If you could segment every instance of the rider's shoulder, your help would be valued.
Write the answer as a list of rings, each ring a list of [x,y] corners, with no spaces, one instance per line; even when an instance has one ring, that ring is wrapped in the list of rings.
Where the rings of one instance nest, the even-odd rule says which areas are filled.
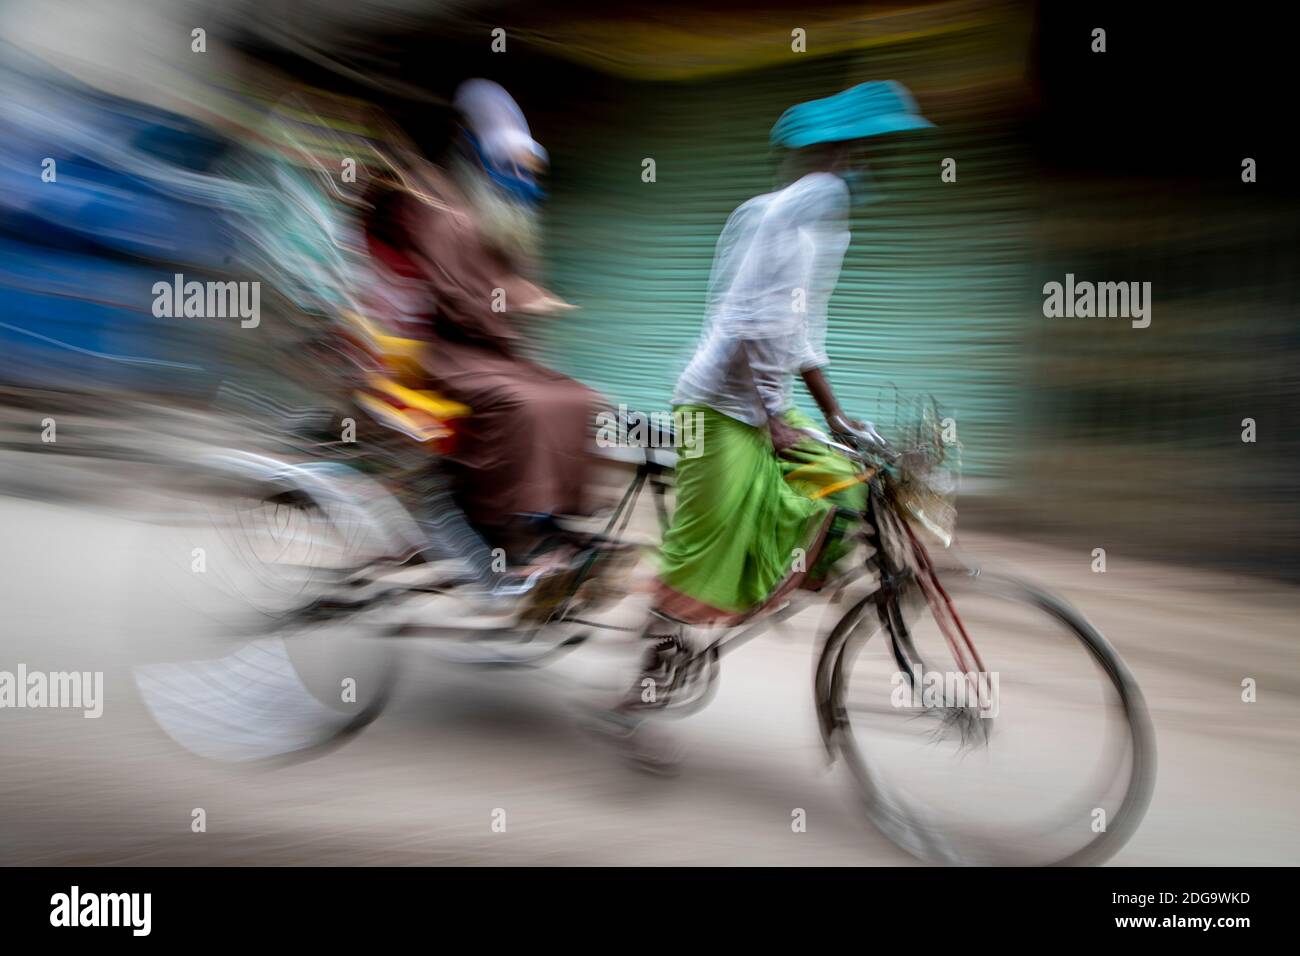
[[[790,199],[802,202],[823,204],[829,207],[843,206],[847,207],[850,197],[849,186],[842,177],[834,173],[825,171],[810,172],[790,185],[785,191]]]
[[[759,198],[766,200],[765,205],[771,216],[775,216],[778,221],[788,221],[793,225],[805,225],[810,220],[843,215],[849,207],[849,188],[841,177],[832,173],[819,171],[807,174],[779,190]]]

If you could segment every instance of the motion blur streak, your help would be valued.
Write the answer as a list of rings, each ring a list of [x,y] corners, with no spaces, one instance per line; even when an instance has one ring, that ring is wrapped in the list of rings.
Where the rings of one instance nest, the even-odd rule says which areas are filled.
[[[1157,16],[1092,53],[1096,13],[1010,0],[812,5],[774,0],[668,0],[662,3],[186,0],[15,0],[0,10],[0,671],[103,673],[103,718],[38,708],[0,708],[0,863],[911,864],[913,857],[861,821],[839,771],[828,776],[809,684],[821,634],[852,602],[800,604],[775,637],[728,656],[716,701],[674,730],[689,749],[675,779],[638,775],[582,729],[634,674],[660,528],[652,504],[639,497],[615,545],[580,552],[600,569],[579,596],[609,629],[550,669],[452,666],[569,653],[568,634],[540,641],[571,579],[543,574],[493,589],[497,541],[459,508],[471,490],[442,466],[476,436],[475,408],[431,387],[426,287],[375,252],[385,190],[449,212],[414,169],[454,173],[468,142],[452,101],[463,80],[492,78],[517,100],[536,142],[491,226],[518,242],[508,287],[537,293],[537,306],[511,314],[527,356],[580,382],[606,406],[665,414],[707,312],[714,248],[732,209],[775,186],[781,165],[767,133],[786,107],[876,79],[905,83],[936,128],[905,151],[886,140],[871,156],[872,203],[853,207],[840,281],[826,309],[829,374],[846,409],[892,437],[912,424],[910,395],[934,395],[961,459],[960,544],[992,568],[1024,571],[1064,596],[1104,633],[1132,670],[1154,721],[1160,756],[1151,808],[1117,863],[1296,863],[1300,677],[1293,634],[1300,574],[1297,287],[1300,205],[1272,143],[1250,70],[1273,61],[1260,28],[1222,23],[1243,61],[1216,63],[1212,82],[1151,52],[1197,47],[1191,28]],[[1077,714],[1098,689],[1063,679],[1044,697],[1018,697],[1016,677],[1044,664],[1036,648],[994,624],[1006,734],[1037,761],[1001,793],[971,789],[1011,818],[1056,808],[1061,782],[1087,776],[1092,730]],[[1048,314],[1044,288],[1067,279],[1150,288],[1148,327],[1094,309]],[[590,442],[596,502],[581,531],[599,530],[646,455]],[[1041,848],[1088,830],[1083,818],[1042,828]],[[646,487],[671,480],[651,455]],[[191,832],[194,809],[205,808],[210,833]],[[795,840],[792,810],[814,822]],[[508,839],[489,828],[504,809]]]

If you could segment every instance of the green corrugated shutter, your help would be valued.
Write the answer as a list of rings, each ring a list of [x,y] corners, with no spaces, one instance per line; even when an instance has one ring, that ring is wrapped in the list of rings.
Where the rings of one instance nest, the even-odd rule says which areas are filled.
[[[603,391],[611,400],[646,410],[667,409],[676,375],[688,360],[699,333],[714,244],[730,212],[748,197],[774,187],[775,159],[766,141],[770,126],[786,106],[868,79],[896,76],[885,57],[874,53],[871,70],[854,57],[826,58],[791,67],[690,84],[610,83],[589,115],[567,117],[547,130],[555,177],[547,213],[549,282],[580,309],[543,326],[544,359]],[[851,244],[829,313],[830,376],[847,410],[885,424],[891,421],[892,385],[905,392],[932,393],[957,420],[967,474],[997,474],[1015,439],[1029,257],[1024,159],[1011,134],[979,125],[943,124],[888,181],[888,199],[855,212]],[[957,159],[958,183],[940,182],[940,160],[947,155]],[[642,159],[655,159],[657,182],[642,182]]]

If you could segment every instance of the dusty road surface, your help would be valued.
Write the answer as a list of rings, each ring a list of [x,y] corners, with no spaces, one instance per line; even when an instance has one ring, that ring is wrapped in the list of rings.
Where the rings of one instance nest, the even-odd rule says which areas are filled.
[[[205,593],[220,567],[196,576],[188,530],[159,520],[160,505],[139,489],[117,489],[121,509],[0,497],[1,671],[103,671],[103,716],[89,720],[75,709],[0,709],[0,861],[7,864],[756,864],[910,865],[915,861],[862,821],[844,768],[827,769],[809,690],[823,608],[815,606],[725,660],[719,694],[706,710],[671,725],[685,749],[677,776],[646,776],[580,728],[585,707],[624,686],[639,650],[625,634],[582,647],[551,669],[505,673],[440,664],[419,639],[400,639],[400,683],[384,716],[345,745],[304,762],[239,765],[199,757],[165,733],[141,695],[134,665],[149,661],[213,658],[240,646],[225,606]],[[1300,665],[1296,642],[1297,591],[1280,585],[1133,561],[1112,550],[1104,575],[1092,571],[1091,541],[1052,547],[969,534],[963,543],[975,557],[1022,571],[1066,596],[1096,623],[1125,657],[1146,693],[1159,741],[1159,769],[1151,810],[1116,864],[1296,864],[1300,859]],[[1030,805],[1049,799],[1056,775],[1048,767],[1024,777],[1013,797]],[[459,611],[428,596],[402,606],[408,620],[445,623]],[[632,593],[606,619],[635,624],[645,599]],[[1242,701],[1242,680],[1256,681],[1256,702]],[[807,827],[791,827],[797,809]]]

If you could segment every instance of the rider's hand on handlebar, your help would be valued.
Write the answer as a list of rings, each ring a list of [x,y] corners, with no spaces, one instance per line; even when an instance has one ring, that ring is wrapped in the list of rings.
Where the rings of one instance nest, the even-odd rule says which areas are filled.
[[[826,417],[827,424],[832,434],[859,434],[868,429],[862,421],[847,418],[842,412],[830,415]]]
[[[873,423],[849,419],[841,413],[827,416],[828,425],[833,434],[842,437],[847,436],[860,442],[865,442],[867,448],[874,454],[878,455],[891,462],[896,460],[898,455],[889,442],[876,429]]]

